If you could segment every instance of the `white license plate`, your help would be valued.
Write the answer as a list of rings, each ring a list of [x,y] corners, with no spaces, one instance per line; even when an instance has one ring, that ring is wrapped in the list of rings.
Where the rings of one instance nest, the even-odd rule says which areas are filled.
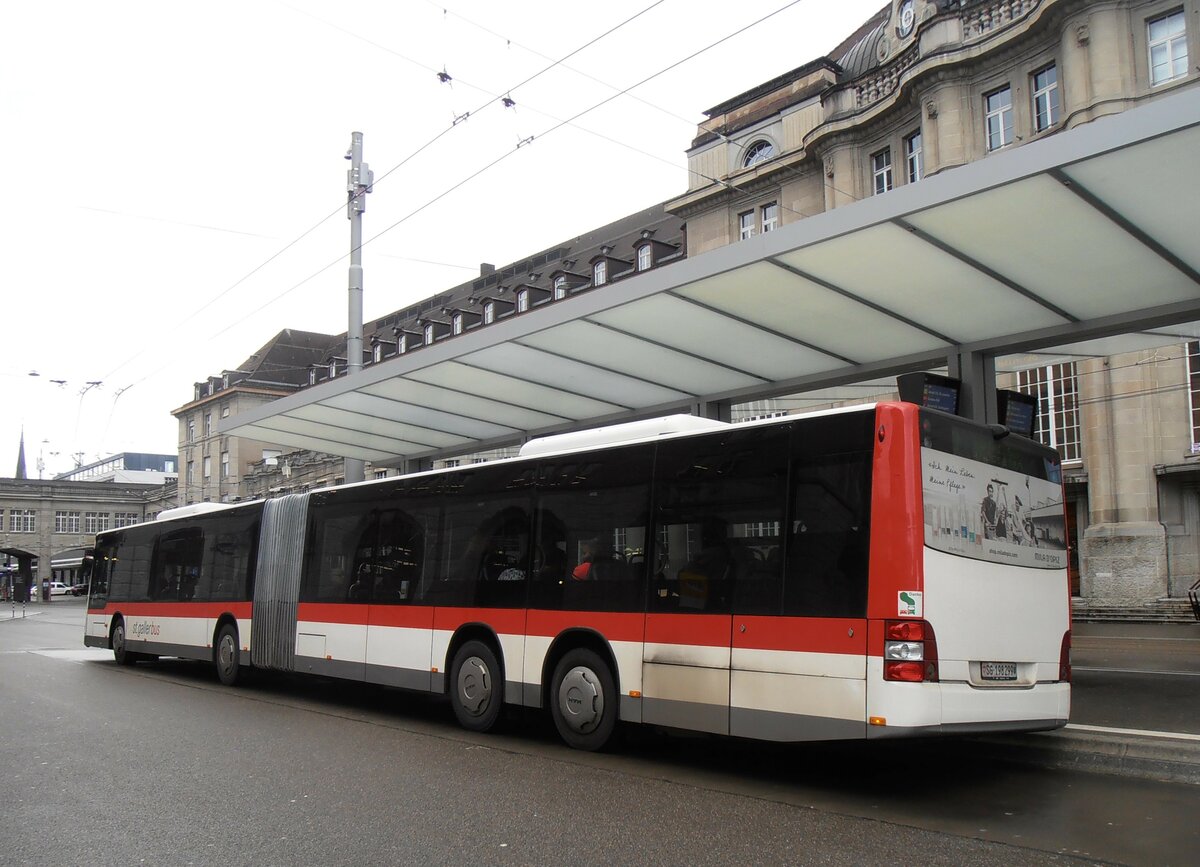
[[[1007,662],[981,662],[981,677],[983,680],[996,681],[1015,681],[1017,675],[1015,663]]]

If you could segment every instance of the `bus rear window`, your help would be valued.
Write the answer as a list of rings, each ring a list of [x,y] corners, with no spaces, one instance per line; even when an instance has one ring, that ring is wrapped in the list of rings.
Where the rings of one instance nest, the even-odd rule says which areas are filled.
[[[925,545],[937,550],[982,560],[1036,568],[1055,569],[1067,568],[1066,535],[1061,469],[1057,452],[1027,439],[1010,435],[996,438],[991,428],[925,409],[921,413],[921,456]]]

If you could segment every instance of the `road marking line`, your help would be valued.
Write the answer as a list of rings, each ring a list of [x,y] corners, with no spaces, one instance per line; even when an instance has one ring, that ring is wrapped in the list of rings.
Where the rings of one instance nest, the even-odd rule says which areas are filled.
[[[1072,666],[1073,671],[1138,674],[1181,676],[1200,677],[1200,672],[1135,669],[1078,666]]]
[[[1069,724],[1065,727],[1070,730],[1135,736],[1200,741],[1200,735],[1196,734],[1164,732],[1095,726],[1080,724]]]

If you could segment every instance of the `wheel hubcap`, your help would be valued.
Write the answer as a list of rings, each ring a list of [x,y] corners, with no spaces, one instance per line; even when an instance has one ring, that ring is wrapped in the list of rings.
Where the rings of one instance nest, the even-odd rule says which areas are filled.
[[[222,638],[219,649],[219,661],[223,670],[227,672],[231,670],[233,665],[234,659],[235,649],[232,637],[227,634]]]
[[[588,733],[597,726],[604,712],[604,696],[598,679],[594,672],[584,666],[577,666],[568,671],[563,679],[559,689],[559,710],[564,721],[573,730],[580,733]]]
[[[482,659],[473,656],[465,660],[459,671],[457,682],[457,693],[464,708],[473,715],[478,716],[487,710],[492,694],[493,684],[489,669]]]

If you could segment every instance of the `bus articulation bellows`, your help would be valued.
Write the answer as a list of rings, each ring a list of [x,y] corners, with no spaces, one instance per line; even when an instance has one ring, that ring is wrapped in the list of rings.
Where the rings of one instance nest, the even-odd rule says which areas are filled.
[[[531,442],[521,457],[206,510],[186,508],[157,521],[98,535],[84,643],[112,649],[118,664],[170,655],[210,661],[222,682],[233,685],[244,667],[317,674],[447,695],[462,726],[487,732],[508,704],[548,709],[563,740],[580,749],[602,748],[621,721],[776,741],[823,740],[984,731],[1030,731],[1064,726],[1070,706],[1069,598],[1063,492],[1057,453],[1030,440],[909,403],[883,404],[734,425],[677,418]]]

